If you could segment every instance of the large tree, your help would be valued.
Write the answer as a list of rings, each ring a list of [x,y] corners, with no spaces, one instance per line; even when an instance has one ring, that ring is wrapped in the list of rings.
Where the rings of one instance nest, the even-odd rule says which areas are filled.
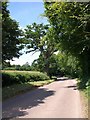
[[[90,77],[90,2],[85,3],[75,2],[65,2],[47,3],[45,1],[45,9],[46,9],[45,13],[49,20],[55,30],[57,35],[57,39],[60,43],[60,47],[61,47],[63,51],[67,51],[68,52],[74,56],[77,57],[80,63],[82,70],[82,77],[87,78],[89,75]],[[86,79],[85,83],[87,81]]]
[[[21,49],[22,48],[20,44],[21,43],[19,37],[20,39],[21,31],[20,29],[19,31],[19,26],[17,22],[10,17],[10,13],[8,9],[7,10],[8,3],[6,2],[2,2],[2,62],[6,61],[7,60],[12,60],[14,56],[15,57],[19,57],[20,56],[20,52],[19,52]]]
[[[42,59],[43,63],[42,66],[41,64],[39,65],[41,68],[42,69],[49,75],[49,68],[50,62],[50,58],[53,54],[53,53],[57,51],[57,44],[55,42],[55,36],[54,32],[55,33],[52,27],[50,27],[47,25],[33,23],[32,25],[28,25],[26,29],[25,30],[26,47],[27,49],[26,53],[28,53],[34,51],[40,51],[40,57],[38,61],[39,61],[39,64]]]

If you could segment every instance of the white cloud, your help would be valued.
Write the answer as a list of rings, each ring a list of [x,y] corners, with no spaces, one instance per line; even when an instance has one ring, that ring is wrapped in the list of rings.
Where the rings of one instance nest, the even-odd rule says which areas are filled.
[[[34,60],[37,59],[38,59],[38,58],[40,54],[40,52],[38,52],[34,54],[31,53],[25,54],[21,56],[20,57],[19,59],[15,58],[13,60],[15,61],[10,61],[11,65],[15,64],[16,65],[22,65],[26,63],[27,62],[31,65]]]

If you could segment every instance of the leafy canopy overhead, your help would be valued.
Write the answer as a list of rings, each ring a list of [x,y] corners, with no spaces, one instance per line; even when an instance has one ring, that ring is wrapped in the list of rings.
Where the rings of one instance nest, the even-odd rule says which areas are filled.
[[[89,14],[90,7],[90,3],[86,2],[88,3],[78,3],[70,2],[72,3],[62,2],[57,2],[55,3],[45,3],[46,12],[45,10],[46,15],[48,18],[50,22],[53,26],[54,27],[57,34],[57,38],[62,45],[63,50],[66,50],[71,53],[77,55],[75,54],[79,55],[84,53],[84,52],[89,50],[90,48],[90,12]]]

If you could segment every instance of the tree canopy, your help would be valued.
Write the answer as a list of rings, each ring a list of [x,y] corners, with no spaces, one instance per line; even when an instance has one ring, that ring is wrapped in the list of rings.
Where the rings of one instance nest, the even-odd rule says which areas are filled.
[[[19,28],[19,24],[14,20],[10,17],[10,13],[7,9],[7,5],[9,5],[5,2],[3,2],[2,5],[2,21],[3,39],[2,43],[3,55],[2,54],[3,61],[10,60],[14,58],[12,57],[19,57],[20,55],[20,50],[25,46],[26,53],[35,52],[39,51],[41,53],[40,54],[39,58],[32,63],[32,66],[29,66],[26,64],[22,66],[23,71],[27,66],[28,70],[38,70],[44,72],[46,72],[50,77],[54,75],[58,75],[59,73],[62,75],[70,75],[73,77],[80,77],[81,81],[83,84],[85,86],[90,77],[90,2],[44,2],[45,10],[45,16],[48,18],[49,24],[45,25],[41,23],[41,24],[34,23],[31,25],[27,25],[23,32],[23,37],[21,36],[22,32]],[[17,66],[17,68],[19,67],[21,66]]]
[[[57,2],[53,3],[45,2],[45,13],[49,20],[49,21],[55,30],[57,35],[57,39],[60,43],[60,47],[61,47],[63,51],[67,52],[76,57],[77,57],[80,63],[80,65],[82,69],[82,76],[86,78],[86,77],[90,76],[90,2],[82,2],[84,3],[78,2]]]
[[[4,62],[4,61],[13,59],[13,57],[18,57],[22,54],[19,52],[22,48],[23,47],[19,44],[21,43],[19,37],[20,39],[21,33],[21,29],[20,31],[19,26],[17,22],[10,17],[10,13],[8,9],[7,10],[8,3],[6,2],[2,2],[2,62]]]
[[[56,52],[58,49],[57,45],[58,46],[55,42],[55,33],[52,27],[49,27],[49,25],[46,25],[33,23],[32,25],[28,25],[26,29],[25,30],[25,34],[26,46],[27,50],[26,53],[34,51],[40,51],[40,59],[39,57],[38,61],[40,64],[39,59],[40,61],[43,60],[41,63],[43,62],[42,66],[40,63],[41,70],[42,68],[49,76],[49,71],[50,57],[54,54],[52,53]]]

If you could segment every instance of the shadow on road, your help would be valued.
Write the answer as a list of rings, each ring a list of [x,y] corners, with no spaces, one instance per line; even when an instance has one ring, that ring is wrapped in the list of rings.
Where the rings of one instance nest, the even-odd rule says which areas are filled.
[[[44,88],[41,88],[37,89],[31,92],[28,92],[28,93],[21,96],[17,97],[16,98],[11,100],[11,99],[7,102],[9,103],[5,105],[4,103],[2,107],[3,114],[3,118],[5,118],[14,117],[12,118],[16,117],[28,115],[28,111],[27,113],[25,109],[30,109],[36,106],[40,106],[39,105],[44,103],[44,101],[46,98],[54,95],[55,91],[49,90]]]
[[[77,85],[71,85],[69,86],[64,87],[67,88],[72,88],[73,90],[77,90]]]

